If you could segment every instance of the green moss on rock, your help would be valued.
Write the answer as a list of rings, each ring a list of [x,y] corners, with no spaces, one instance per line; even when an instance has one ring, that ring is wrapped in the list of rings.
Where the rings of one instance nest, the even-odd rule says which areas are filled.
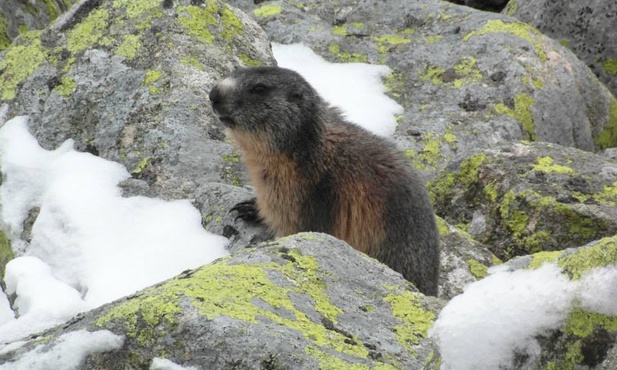
[[[612,97],[609,107],[608,121],[605,129],[597,136],[595,141],[598,146],[602,149],[617,147],[617,99]]]
[[[543,251],[545,252],[540,252],[532,254],[532,260],[527,268],[531,269],[537,269],[545,263],[554,262],[561,256],[562,252],[560,251]]]
[[[563,257],[559,259],[558,265],[574,279],[579,279],[585,272],[598,267],[605,267],[610,265],[617,264],[617,236],[604,238],[590,246],[581,248],[575,253]]]
[[[333,54],[337,61],[345,63],[365,63],[368,61],[368,57],[369,56],[355,53],[350,53],[342,51],[339,44],[333,43],[328,46],[328,51]]]
[[[229,42],[235,37],[243,32],[244,26],[240,19],[236,16],[234,12],[226,6],[221,12],[221,22],[223,29],[221,34],[223,39]]]
[[[613,76],[617,76],[617,59],[607,59],[602,62],[602,64],[603,70],[607,73],[613,75]]]
[[[180,24],[187,29],[190,34],[208,43],[212,43],[214,41],[214,37],[210,30],[210,26],[214,26],[218,24],[216,19],[212,13],[218,10],[214,2],[208,2],[207,7],[192,6],[183,6],[178,8],[179,20]]]
[[[442,78],[445,72],[446,72],[445,69],[438,67],[429,65],[426,69],[421,75],[421,79],[427,81],[431,81],[433,85],[438,85],[443,84],[443,82]]]
[[[0,280],[4,278],[5,267],[8,262],[14,258],[14,254],[10,245],[10,241],[9,239],[3,230],[0,230]]]
[[[124,37],[122,42],[116,51],[116,54],[124,57],[129,60],[134,59],[141,46],[140,36],[136,35],[129,34]]]
[[[491,33],[507,33],[523,39],[529,42],[535,49],[538,56],[541,61],[547,61],[547,56],[540,42],[536,40],[541,36],[540,32],[528,24],[520,22],[505,22],[501,20],[488,20],[486,24],[481,28],[475,31],[468,33],[462,40],[467,41],[473,37],[475,37]]]
[[[8,49],[4,57],[0,62],[0,71],[4,71],[0,76],[0,98],[3,100],[11,100],[15,98],[17,86],[29,77],[38,69],[40,65],[47,61],[48,56],[48,52],[41,44],[41,40],[39,39],[40,31],[33,31],[30,35],[33,39],[27,42],[23,45],[14,45]]]
[[[477,66],[477,60],[474,58],[463,58],[453,67],[456,77],[456,79],[452,83],[452,87],[459,88],[471,82],[479,81],[482,79],[482,75],[479,70]]]
[[[264,18],[273,16],[281,13],[283,8],[279,5],[275,4],[270,4],[272,5],[265,5],[252,11],[254,12],[253,13],[256,17],[260,18]]]
[[[411,42],[411,40],[407,38],[397,35],[382,35],[373,37],[373,40],[377,43],[378,47],[378,53],[385,53],[389,51],[392,46],[401,45],[407,44]]]
[[[79,52],[90,48],[99,43],[103,45],[110,45],[113,41],[103,36],[105,33],[108,25],[109,13],[107,9],[102,8],[91,11],[86,18],[69,32],[67,36],[67,49],[72,53]]]
[[[421,302],[419,293],[413,293],[409,291],[405,291],[401,293],[393,292],[383,299],[390,303],[393,315],[401,320],[401,324],[396,326],[396,335],[398,342],[410,352],[414,354],[413,346],[419,344],[421,340],[427,337],[428,331],[433,325],[436,318],[435,314],[425,308]]]
[[[8,34],[8,26],[9,24],[7,18],[0,14],[0,51],[1,51],[7,48],[11,45],[11,41]]]
[[[204,68],[197,58],[196,58],[192,56],[185,56],[181,58],[181,63],[188,66],[191,66],[201,71],[204,71]]]
[[[112,4],[113,8],[118,8],[125,7],[125,14],[130,18],[135,19],[152,10],[158,10],[160,13],[161,4],[161,0],[141,0],[137,1],[133,0],[114,0]]]
[[[502,103],[495,105],[495,111],[500,114],[505,114],[517,120],[521,124],[523,131],[526,140],[534,141],[538,138],[535,133],[535,126],[533,116],[531,112],[531,107],[536,101],[529,95],[523,93],[515,96],[514,101],[514,110]]]
[[[488,274],[488,267],[473,259],[469,259],[466,261],[468,265],[470,273],[477,279],[481,279],[487,276]]]
[[[66,76],[62,78],[61,79],[61,84],[56,87],[56,91],[61,95],[67,97],[71,95],[75,89],[76,87],[76,82],[71,78],[67,76]]]
[[[241,53],[239,55],[240,60],[242,61],[245,66],[250,67],[257,67],[263,65],[261,61],[254,59],[247,54]]]
[[[533,170],[546,173],[554,173],[561,174],[576,175],[575,171],[572,168],[565,166],[552,163],[555,161],[550,157],[546,156],[544,157],[540,157],[537,159],[537,163],[533,166]]]

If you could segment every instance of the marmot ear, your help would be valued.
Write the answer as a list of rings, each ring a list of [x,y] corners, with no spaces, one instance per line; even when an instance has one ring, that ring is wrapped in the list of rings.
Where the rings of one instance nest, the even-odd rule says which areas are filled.
[[[292,92],[288,94],[288,101],[293,102],[300,101],[303,99],[303,95],[302,92],[299,92],[295,91],[297,92]]]

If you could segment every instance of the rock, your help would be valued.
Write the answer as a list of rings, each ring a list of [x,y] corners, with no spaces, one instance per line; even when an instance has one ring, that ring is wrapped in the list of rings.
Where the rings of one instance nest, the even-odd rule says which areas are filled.
[[[581,60],[585,62],[614,95],[617,95],[617,5],[614,1],[596,0],[581,2],[558,1],[548,0],[511,0],[504,12],[534,26],[548,36],[556,40],[573,51]]]
[[[617,229],[617,163],[601,156],[576,149],[545,143],[508,143],[478,152],[450,165],[429,186],[437,214],[443,217],[449,223],[466,228],[476,240],[488,246],[499,258],[507,260],[513,257],[541,251],[561,250],[582,245],[602,237],[616,235]],[[472,227],[478,218],[482,218],[482,227]]]
[[[440,236],[441,253],[440,260],[441,267],[440,272],[439,297],[448,300],[463,292],[465,286],[481,279],[488,275],[488,268],[502,263],[498,258],[489,251],[487,247],[474,240],[470,235],[448,224],[441,218],[437,216],[437,223],[439,228]]]
[[[508,0],[446,0],[452,3],[460,5],[465,5],[476,9],[495,12],[499,12],[504,9],[508,2]]]
[[[134,177],[120,185],[126,195],[142,195],[167,199],[196,198],[198,187],[210,183],[224,183],[240,185],[245,181],[244,170],[233,147],[226,141],[222,126],[213,115],[207,98],[209,90],[235,67],[246,64],[270,64],[274,62],[266,36],[257,24],[241,12],[219,1],[212,1],[202,6],[188,0],[169,2],[154,0],[137,2],[123,1],[86,0],[79,3],[47,29],[23,35],[0,56],[0,104],[8,105],[7,120],[18,115],[30,115],[29,128],[44,148],[54,148],[67,139],[75,139],[75,148],[123,164]],[[217,209],[203,209],[204,217],[213,212]]]
[[[206,369],[274,369],[373,368],[438,369],[438,356],[426,334],[443,304],[440,299],[423,296],[397,273],[338,240],[325,234],[303,233],[245,250],[196,270],[187,271],[175,278],[126,298],[91,311],[62,326],[42,334],[16,350],[0,355],[0,364],[15,361],[41,343],[48,348],[54,347],[61,335],[80,330],[96,331],[104,329],[125,337],[124,343],[119,350],[89,356],[78,369],[105,369],[148,368],[155,357],[164,357],[176,363]]]
[[[13,0],[3,0],[0,4],[0,51],[6,49],[17,36],[28,31],[36,30],[40,30],[46,27],[61,14],[67,11],[78,0],[31,0],[27,1]]]
[[[232,253],[242,249],[248,246],[253,246],[259,243],[273,239],[273,234],[265,225],[246,222],[240,219],[235,219],[237,213],[230,213],[230,210],[235,204],[255,197],[254,193],[242,188],[225,184],[215,183],[209,183],[198,188],[195,203],[196,207],[201,210],[203,217],[203,224],[205,229],[213,233],[227,237],[230,241],[227,249]]]
[[[564,369],[568,368],[585,369],[613,369],[617,363],[617,313],[601,313],[602,309],[582,307],[580,302],[575,302],[564,323],[559,329],[545,334],[540,338],[541,348],[538,354],[529,358],[520,358],[519,368],[532,369]],[[570,249],[564,251],[542,252],[510,262],[506,265],[514,270],[523,268],[534,269],[546,262],[556,263],[573,281],[577,281],[583,276],[594,269],[617,264],[617,236],[613,236],[589,244],[583,247]],[[588,294],[599,294],[600,291],[592,291]]]
[[[301,42],[331,62],[364,62],[389,65],[393,74],[385,81],[391,96],[405,108],[405,113],[399,117],[395,140],[427,178],[431,178],[450,161],[466,155],[467,151],[491,146],[496,143],[512,140],[545,141],[597,152],[617,145],[617,101],[588,68],[567,49],[530,26],[505,15],[493,14],[438,1],[388,1],[292,2],[270,1],[256,6],[250,0],[234,0],[234,4],[251,13],[273,41],[284,44]]]
[[[68,138],[76,139],[76,148],[124,164],[135,178],[148,182],[148,195],[170,199],[191,198],[198,185],[214,181],[234,181],[234,175],[220,172],[224,165],[223,156],[233,154],[233,148],[226,143],[222,128],[212,115],[207,96],[210,88],[237,66],[247,63],[273,63],[268,42],[260,28],[246,16],[221,2],[209,2],[206,7],[191,5],[191,1],[176,1],[168,8],[159,0],[140,2],[87,0],[81,3],[44,31],[17,40],[0,61],[2,87],[0,97],[9,107],[7,119],[20,114],[31,115],[30,128],[43,147],[55,147]],[[29,64],[18,63],[23,58],[30,60]],[[227,52],[230,47],[236,50],[235,54]]]

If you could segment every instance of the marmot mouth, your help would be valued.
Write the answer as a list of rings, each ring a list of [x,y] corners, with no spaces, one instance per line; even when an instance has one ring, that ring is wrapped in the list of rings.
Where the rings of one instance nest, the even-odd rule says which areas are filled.
[[[235,126],[235,121],[229,116],[224,115],[220,115],[219,118],[219,119],[223,124],[224,126],[229,127]]]

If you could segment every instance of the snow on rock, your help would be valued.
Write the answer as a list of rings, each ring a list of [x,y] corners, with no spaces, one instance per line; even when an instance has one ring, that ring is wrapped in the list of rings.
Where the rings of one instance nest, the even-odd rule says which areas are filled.
[[[617,303],[614,298],[617,294],[617,266],[592,269],[579,280],[572,280],[555,264],[547,263],[536,269],[510,271],[500,265],[492,269],[492,274],[480,281],[469,285],[462,294],[453,298],[442,310],[431,331],[431,335],[438,345],[442,356],[442,370],[492,369],[507,368],[512,362],[515,352],[524,353],[533,356],[540,354],[540,346],[535,338],[552,330],[560,328],[572,308],[579,304],[589,310],[608,315],[615,315],[617,311]]]
[[[390,72],[390,68],[384,65],[372,65],[364,63],[350,63],[340,64],[327,62],[308,47],[301,44],[284,45],[272,42],[272,49],[279,67],[291,69],[303,76],[318,92],[322,97],[332,105],[341,109],[348,120],[376,134],[383,136],[391,136],[394,132],[397,124],[395,116],[403,113],[403,107],[383,93],[387,90],[382,83],[382,78],[388,76]]]
[[[187,367],[182,366],[175,363],[167,359],[159,358],[154,358],[150,367],[150,370],[198,370],[198,368],[193,366]]]
[[[78,369],[80,364],[84,361],[87,356],[94,353],[100,353],[121,348],[125,338],[116,335],[106,330],[91,332],[81,330],[68,333],[63,335],[49,348],[43,344],[26,353],[15,361],[5,363],[0,366],[0,370],[41,370],[56,369],[69,370]]]
[[[70,139],[53,151],[42,149],[27,128],[27,117],[16,117],[6,123],[0,130],[0,165],[4,181],[0,190],[1,215],[18,256],[7,265],[7,293],[16,293],[19,317],[15,320],[8,315],[6,297],[0,298],[0,342],[5,343],[15,339],[18,334],[26,335],[65,320],[78,312],[98,306],[169,278],[187,269],[195,268],[227,254],[225,247],[227,239],[207,232],[203,229],[199,212],[187,200],[171,201],[141,197],[123,198],[117,184],[130,176],[122,165],[86,153],[76,152]],[[40,211],[32,229],[32,239],[29,245],[18,238],[28,211],[39,206]],[[45,316],[49,319],[45,326]]]

